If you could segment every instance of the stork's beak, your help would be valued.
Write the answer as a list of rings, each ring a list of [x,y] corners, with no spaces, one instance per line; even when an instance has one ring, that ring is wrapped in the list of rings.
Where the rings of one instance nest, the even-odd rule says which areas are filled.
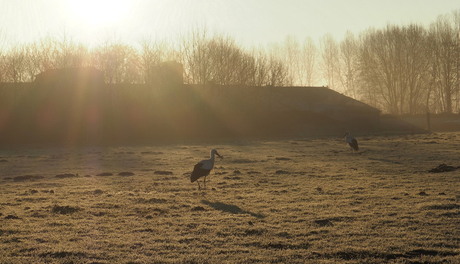
[[[224,157],[220,155],[220,154],[216,152],[216,154],[219,158],[223,159]]]

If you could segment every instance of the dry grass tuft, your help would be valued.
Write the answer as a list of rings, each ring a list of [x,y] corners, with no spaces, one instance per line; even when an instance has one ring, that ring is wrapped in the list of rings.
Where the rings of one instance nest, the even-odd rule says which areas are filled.
[[[59,174],[54,177],[58,178],[62,178],[60,179],[65,178],[69,178],[78,177],[78,174],[64,173],[66,174]]]
[[[20,175],[22,176],[17,176],[13,177],[13,181],[18,182],[27,181],[43,179],[44,177],[45,176],[37,175]]]
[[[119,171],[118,176],[133,176],[136,175],[132,172],[120,172]]]
[[[169,171],[154,171],[154,174],[157,175],[173,175],[173,172]]]
[[[78,207],[66,206],[62,206],[56,205],[52,207],[51,211],[52,213],[61,214],[71,214],[76,212],[80,210],[82,210]]]
[[[107,172],[102,172],[104,173],[100,173],[95,176],[113,176],[113,173]]]

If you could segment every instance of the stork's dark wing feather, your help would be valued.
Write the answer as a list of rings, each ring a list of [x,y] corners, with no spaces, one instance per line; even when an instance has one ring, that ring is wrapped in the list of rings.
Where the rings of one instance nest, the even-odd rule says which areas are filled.
[[[203,169],[202,167],[204,164],[200,162],[201,163],[197,163],[194,167],[194,169],[191,175],[191,182],[193,182],[204,176],[205,176],[209,175],[210,171],[211,170]]]
[[[359,149],[358,143],[356,139],[354,137],[349,144],[355,151],[358,151]]]

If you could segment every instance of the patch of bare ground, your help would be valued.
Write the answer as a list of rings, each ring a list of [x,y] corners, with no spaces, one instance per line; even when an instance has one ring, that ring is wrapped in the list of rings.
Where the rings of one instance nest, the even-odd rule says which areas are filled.
[[[266,263],[374,263],[423,264],[459,263],[460,211],[460,174],[440,164],[458,167],[460,150],[460,133],[380,137],[376,136],[358,137],[361,151],[353,154],[343,141],[333,138],[246,142],[242,144],[200,145],[172,145],[140,147],[119,147],[82,151],[48,149],[0,152],[3,162],[0,180],[0,263]],[[189,175],[196,161],[206,158],[211,148],[216,148],[226,158],[217,160],[215,169],[207,179],[207,190],[198,190],[196,183],[190,183]],[[428,172],[434,168],[442,168],[442,173]]]

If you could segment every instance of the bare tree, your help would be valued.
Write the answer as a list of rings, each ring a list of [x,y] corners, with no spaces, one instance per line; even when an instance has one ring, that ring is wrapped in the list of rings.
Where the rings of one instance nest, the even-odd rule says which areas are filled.
[[[432,58],[433,68],[436,69],[435,76],[435,94],[439,95],[441,112],[453,113],[453,97],[458,89],[457,82],[458,53],[457,49],[458,42],[457,37],[458,34],[453,27],[448,16],[440,16],[436,22],[431,25],[430,32],[434,37],[432,38],[435,42],[434,46],[435,50],[434,57]]]
[[[217,36],[205,42],[208,48],[209,54],[210,70],[211,74],[210,79],[213,83],[224,85],[231,85],[236,84],[245,85],[248,79],[247,75],[251,70],[249,67],[250,61],[245,56],[244,52],[237,46],[233,40],[228,37]]]
[[[17,83],[18,82],[23,82],[27,81],[25,72],[27,61],[26,52],[24,46],[16,46],[7,52],[7,54],[3,58],[3,65],[4,77],[5,81]]]
[[[373,100],[378,100],[384,110],[394,114],[399,114],[408,113],[413,114],[423,112],[426,110],[425,96],[429,91],[430,61],[430,50],[426,30],[420,26],[416,25],[401,26],[389,26],[382,30],[371,30],[363,35],[359,50],[359,82],[361,86],[367,90],[365,94],[368,98],[373,95]]]
[[[460,111],[460,9],[455,11],[452,14],[452,18],[455,36],[455,56],[452,58],[455,60],[456,68],[455,78],[456,82],[455,97],[455,110],[458,114]]]
[[[269,82],[268,85],[271,86],[282,86],[291,85],[291,83],[288,79],[288,70],[281,61],[274,57],[270,57],[268,63],[268,71],[269,79],[268,77]]]
[[[395,77],[398,73],[391,56],[396,54],[396,40],[390,37],[388,33],[394,29],[388,27],[387,30],[369,30],[363,37],[363,42],[360,47],[360,62],[361,76],[366,94],[375,106],[375,104],[380,104],[384,106],[386,111],[395,114],[399,113],[397,90]]]
[[[337,43],[332,36],[329,34],[323,37],[320,42],[321,46],[322,67],[323,78],[327,81],[327,85],[333,89],[338,89],[337,84],[338,86],[337,78],[337,74],[339,70],[338,66],[339,64],[339,48]]]
[[[317,54],[317,49],[312,39],[311,38],[307,38],[304,43],[302,48],[301,55],[301,66],[300,85],[304,85],[311,86],[316,82],[316,76]]]
[[[3,31],[0,28],[0,82],[3,82],[5,77],[4,75],[5,69],[4,70],[6,52],[5,51],[5,44]]]
[[[410,25],[403,28],[404,41],[403,45],[401,62],[402,66],[401,75],[401,82],[406,89],[407,97],[407,108],[403,110],[405,113],[414,114],[426,111],[425,110],[425,95],[428,91],[429,83],[429,65],[430,59],[429,55],[427,34],[425,29],[417,25]]]
[[[134,48],[123,44],[110,44],[106,43],[92,52],[92,65],[104,72],[106,80],[109,84],[116,83],[140,83],[140,60],[139,55]]]
[[[210,55],[209,48],[206,44],[207,38],[207,33],[206,29],[200,31],[196,29],[191,31],[189,36],[183,38],[180,49],[181,61],[184,67],[186,82],[194,84],[205,84],[211,81],[210,61],[209,57]]]
[[[347,33],[344,39],[340,44],[339,67],[339,78],[340,82],[345,94],[354,98],[357,98],[357,89],[358,67],[358,45],[356,40],[354,36],[351,32],[347,32]]]
[[[155,73],[155,71],[160,63],[166,60],[167,52],[167,47],[166,43],[162,42],[152,42],[144,41],[141,43],[140,66],[142,69],[143,75],[143,79],[144,83],[149,83],[153,81]]]
[[[269,65],[269,60],[267,56],[262,48],[257,49],[259,50],[253,50],[251,53],[255,63],[254,70],[252,78],[252,83],[251,81],[250,85],[255,86],[263,86],[269,84],[269,76],[268,69]]]
[[[52,38],[45,38],[41,40],[38,45],[32,45],[31,48],[33,49],[34,55],[39,61],[41,65],[36,65],[39,66],[41,71],[49,69],[76,67],[82,67],[88,65],[88,56],[89,56],[87,48],[81,43],[76,42],[70,38],[64,33],[60,39]]]
[[[218,35],[208,38],[205,31],[194,31],[189,39],[184,40],[181,47],[182,59],[186,73],[186,78],[188,83],[201,84],[240,85],[239,86],[266,85],[278,85],[285,84],[287,79],[287,68],[280,62],[276,59],[274,54],[267,55],[267,53],[261,50],[249,52],[239,47],[232,38]]]
[[[301,82],[302,69],[301,66],[301,48],[299,43],[295,37],[291,36],[287,36],[284,42],[283,49],[282,61],[287,69],[287,80],[290,85],[299,85]]]

